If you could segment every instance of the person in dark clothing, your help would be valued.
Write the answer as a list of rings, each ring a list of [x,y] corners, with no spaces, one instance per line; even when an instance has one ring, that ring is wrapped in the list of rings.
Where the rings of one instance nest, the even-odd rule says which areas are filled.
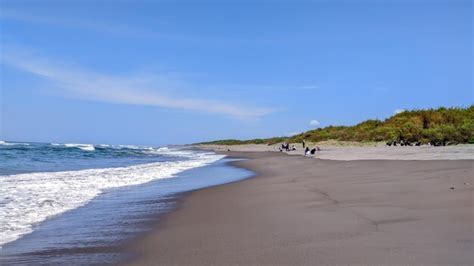
[[[305,142],[303,139],[302,142],[303,149],[305,149],[305,145],[306,147]]]
[[[310,153],[311,155],[315,155],[317,151],[320,151],[320,148],[317,146],[316,146],[312,149],[311,149]]]

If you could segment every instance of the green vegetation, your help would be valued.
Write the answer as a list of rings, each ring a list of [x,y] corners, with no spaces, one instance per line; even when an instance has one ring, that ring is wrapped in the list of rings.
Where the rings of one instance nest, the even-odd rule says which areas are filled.
[[[292,143],[304,141],[317,142],[329,140],[365,142],[384,141],[404,141],[411,142],[447,144],[474,143],[474,104],[469,107],[463,108],[458,107],[406,111],[395,115],[383,121],[377,120],[368,120],[353,126],[330,126],[323,128],[314,129],[291,137],[279,137],[266,139],[236,140],[232,139],[201,143],[202,144],[223,144],[228,145],[251,144],[272,144],[285,141]]]
[[[273,144],[281,142],[287,141],[288,137],[273,137],[275,138],[260,139],[242,140],[230,139],[213,141],[209,142],[197,143],[198,144],[205,144],[226,145],[233,145],[254,144]]]

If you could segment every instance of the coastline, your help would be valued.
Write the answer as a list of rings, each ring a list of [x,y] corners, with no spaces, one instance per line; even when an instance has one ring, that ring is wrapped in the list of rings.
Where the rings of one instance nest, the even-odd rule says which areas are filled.
[[[135,186],[129,186],[104,193],[90,201],[85,205],[48,219],[35,228],[33,232],[3,246],[0,250],[0,265],[40,265],[63,264],[84,265],[115,264],[127,259],[134,255],[122,250],[122,246],[130,241],[147,233],[149,229],[161,216],[173,211],[182,198],[190,191],[229,182],[233,182],[250,177],[253,173],[241,168],[229,167],[230,158],[224,158],[204,166],[188,169],[177,174],[172,178],[156,180]]]
[[[132,260],[123,263],[127,265],[163,264],[168,265],[190,264],[194,265],[263,264],[408,264],[447,264],[470,265],[474,263],[473,197],[472,160],[406,161],[376,161],[372,160],[350,161],[319,160],[273,152],[223,152],[227,155],[248,159],[231,164],[253,171],[256,177],[190,192],[180,199],[177,208],[161,217],[153,226],[150,232],[122,247],[123,250],[138,255]]]

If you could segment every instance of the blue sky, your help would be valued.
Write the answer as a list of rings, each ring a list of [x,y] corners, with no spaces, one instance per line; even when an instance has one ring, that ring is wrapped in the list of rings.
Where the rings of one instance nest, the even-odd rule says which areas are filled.
[[[24,141],[142,144],[178,144],[225,138],[249,138],[288,135],[320,126],[335,125],[349,125],[371,118],[383,119],[392,115],[395,110],[444,106],[465,106],[473,103],[472,43],[473,9],[471,1],[374,0],[370,1],[231,1],[223,4],[213,1],[100,1],[21,1],[0,1],[0,82],[1,88],[0,139]]]

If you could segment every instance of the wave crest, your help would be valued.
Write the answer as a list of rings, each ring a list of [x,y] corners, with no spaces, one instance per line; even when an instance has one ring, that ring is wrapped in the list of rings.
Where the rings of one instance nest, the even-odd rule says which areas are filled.
[[[77,148],[86,151],[94,151],[95,149],[94,145],[90,144],[84,144],[68,143],[64,144],[52,143],[49,145],[59,147],[73,148]]]

